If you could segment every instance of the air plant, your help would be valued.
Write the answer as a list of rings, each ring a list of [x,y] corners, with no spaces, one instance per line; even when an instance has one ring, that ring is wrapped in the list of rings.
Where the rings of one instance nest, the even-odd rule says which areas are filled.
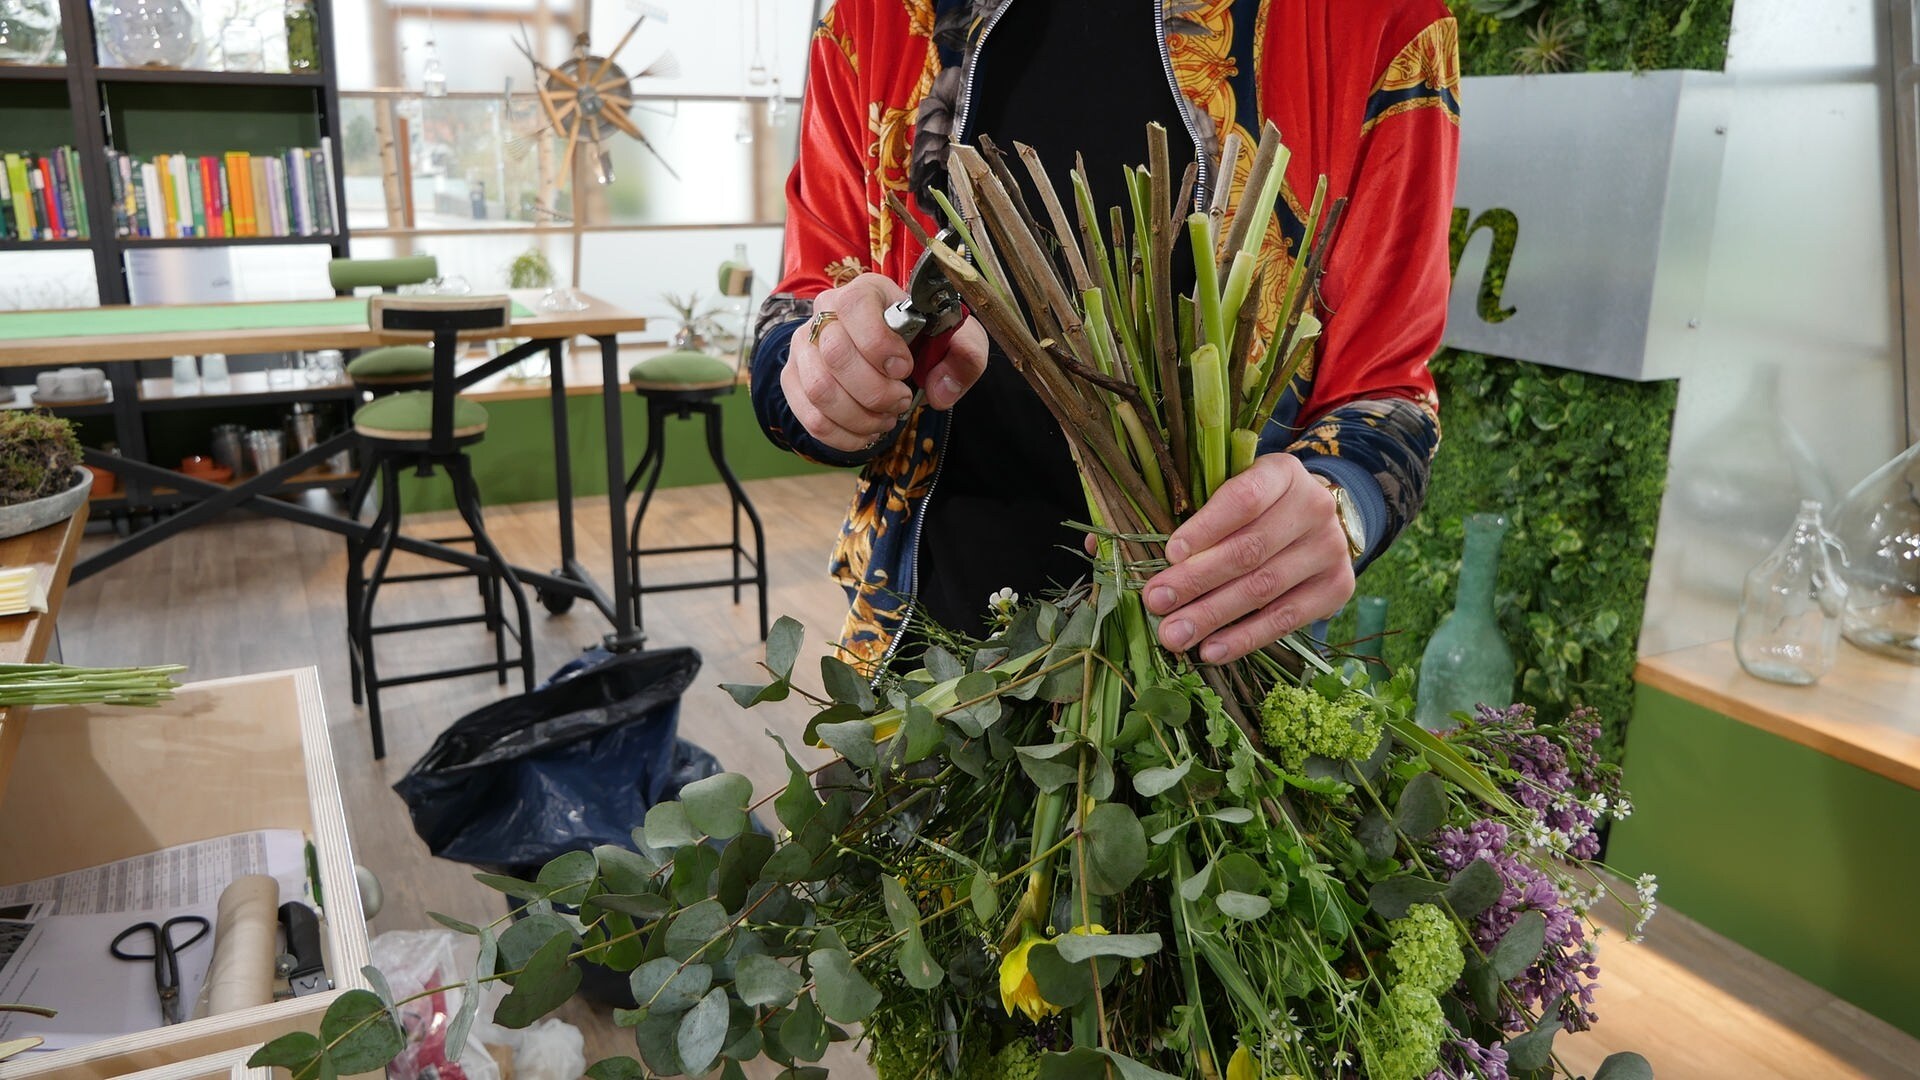
[[[1516,70],[1524,74],[1550,74],[1569,70],[1582,59],[1579,42],[1586,32],[1585,22],[1577,18],[1569,17],[1556,19],[1544,14],[1539,22],[1525,32],[1526,43],[1514,49],[1512,54]]]

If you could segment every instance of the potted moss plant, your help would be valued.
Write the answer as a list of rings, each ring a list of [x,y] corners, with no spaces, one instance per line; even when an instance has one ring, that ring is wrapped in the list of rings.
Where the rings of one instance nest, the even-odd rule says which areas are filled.
[[[12,411],[0,414],[0,538],[13,537],[60,522],[73,515],[86,500],[93,479],[80,465],[81,448],[70,421],[40,412]]]

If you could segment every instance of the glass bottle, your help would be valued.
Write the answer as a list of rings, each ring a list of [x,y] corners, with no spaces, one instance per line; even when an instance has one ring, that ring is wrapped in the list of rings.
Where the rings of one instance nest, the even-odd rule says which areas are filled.
[[[1811,685],[1832,668],[1849,590],[1828,550],[1840,545],[1822,524],[1820,502],[1804,499],[1791,529],[1778,546],[1747,575],[1734,639],[1736,655],[1743,669],[1757,678],[1793,685]]]
[[[718,285],[719,298],[715,306],[713,322],[718,331],[713,336],[712,346],[723,356],[735,353],[743,347],[753,313],[751,300],[754,283],[754,272],[748,260],[747,248],[744,243],[736,243],[732,257],[720,265]]]
[[[1849,590],[1843,630],[1846,640],[1862,649],[1920,665],[1920,443],[1915,444],[1854,487],[1836,510],[1834,531],[1848,560],[1845,575]]]
[[[1416,694],[1416,720],[1428,730],[1447,730],[1455,725],[1454,713],[1470,713],[1480,704],[1501,709],[1511,704],[1516,668],[1512,654],[1499,629],[1494,606],[1499,554],[1509,523],[1503,514],[1470,514],[1465,521],[1465,543],[1455,609],[1437,628],[1423,653]]]
[[[1379,686],[1389,680],[1390,672],[1382,659],[1388,602],[1384,596],[1360,596],[1355,599],[1355,625],[1351,650],[1352,658],[1348,660],[1346,672],[1350,678],[1360,671],[1365,671],[1369,685]]]
[[[287,53],[289,68],[296,73],[318,72],[320,68],[318,41],[317,14],[313,0],[286,0],[284,11],[287,39]]]

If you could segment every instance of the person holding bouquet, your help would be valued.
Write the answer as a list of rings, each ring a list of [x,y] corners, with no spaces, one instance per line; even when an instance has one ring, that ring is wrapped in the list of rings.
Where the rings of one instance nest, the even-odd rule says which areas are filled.
[[[1197,163],[1196,207],[1208,206],[1217,185],[1232,184],[1237,205],[1262,125],[1277,124],[1293,154],[1271,229],[1297,238],[1318,176],[1347,204],[1315,305],[1326,331],[1265,425],[1256,465],[1226,483],[1167,542],[1168,566],[1144,586],[1162,645],[1212,664],[1227,663],[1339,609],[1353,593],[1355,573],[1383,551],[1419,510],[1440,432],[1428,357],[1440,346],[1450,285],[1449,228],[1458,139],[1457,27],[1443,0],[838,0],[814,33],[798,160],[790,181],[785,274],[762,310],[751,378],[755,412],[774,443],[817,462],[861,469],[860,483],[832,561],[851,603],[841,642],[852,658],[877,666],[918,635],[921,620],[973,634],[986,629],[990,595],[1007,588],[1026,596],[1069,585],[1087,571],[1079,536],[1064,523],[1086,519],[1084,491],[1058,424],[971,319],[956,335],[950,354],[915,388],[908,346],[882,321],[921,250],[885,205],[896,194],[931,224],[950,144],[1031,145],[1056,179],[1081,162],[1098,208],[1127,204],[1122,170],[1145,159],[1144,129],[1154,122],[1170,131],[1174,173]],[[1275,333],[1285,265],[1266,265],[1256,288],[1261,336]],[[1174,266],[1175,294],[1192,291],[1193,267]]]

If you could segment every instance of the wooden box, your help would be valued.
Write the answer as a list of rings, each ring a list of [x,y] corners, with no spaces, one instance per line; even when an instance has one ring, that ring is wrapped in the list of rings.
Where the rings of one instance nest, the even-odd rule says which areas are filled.
[[[307,669],[189,684],[171,702],[157,709],[67,708],[36,710],[0,808],[0,884],[36,879],[146,853],[164,847],[266,828],[300,829],[315,844],[323,911],[323,945],[336,990],[0,1063],[0,1080],[29,1077],[90,1080],[163,1067],[256,1045],[295,1029],[316,1030],[322,1013],[341,992],[366,985],[360,970],[368,961],[367,937],[316,670]]]

